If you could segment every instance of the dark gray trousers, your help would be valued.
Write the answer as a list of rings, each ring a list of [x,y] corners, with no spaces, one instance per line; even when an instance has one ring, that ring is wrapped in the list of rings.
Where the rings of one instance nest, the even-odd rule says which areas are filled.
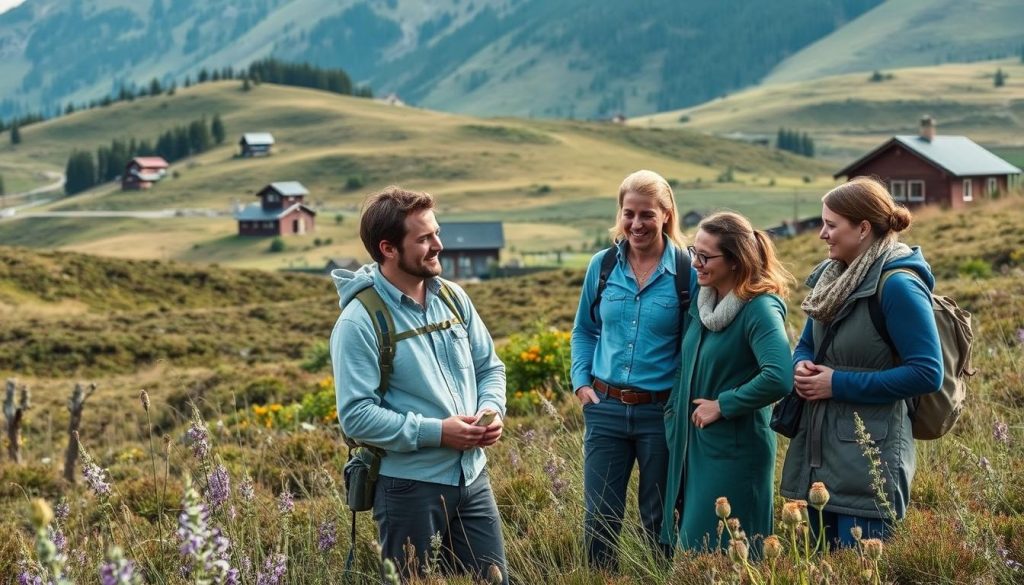
[[[508,584],[508,573],[500,518],[486,469],[472,484],[455,486],[383,476],[377,481],[374,502],[374,517],[378,525],[383,558],[393,560],[404,581],[414,574],[423,575],[425,566],[436,553],[430,539],[440,537],[437,562],[442,570],[452,573],[471,573],[478,579],[487,579],[492,564],[500,569],[504,583]]]

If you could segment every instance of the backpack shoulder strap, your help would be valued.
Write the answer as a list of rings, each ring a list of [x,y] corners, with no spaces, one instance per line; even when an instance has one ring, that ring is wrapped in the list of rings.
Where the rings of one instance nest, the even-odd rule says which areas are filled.
[[[895,268],[883,272],[880,278],[876,293],[868,298],[868,307],[871,320],[874,327],[895,356],[899,356],[891,338],[886,324],[883,310],[881,304],[881,299],[885,285],[889,278],[893,275],[900,272],[908,274],[915,278],[919,278],[917,274],[913,271],[905,268]]]
[[[691,259],[687,250],[676,248],[676,263],[675,286],[679,301],[681,317],[688,310],[690,302]]]
[[[383,398],[387,390],[391,373],[393,369],[395,346],[397,339],[393,317],[385,302],[373,286],[369,286],[356,294],[355,298],[361,302],[369,315],[376,334],[379,353],[380,383],[377,392]]]
[[[447,305],[453,316],[457,318],[456,322],[464,324],[468,324],[464,310],[460,301],[457,295],[451,287],[445,280],[440,281],[441,286],[439,292],[439,296],[443,302]]]
[[[607,281],[617,262],[616,248],[614,246],[605,250],[601,260],[598,285],[596,293],[590,307],[590,315],[593,322],[597,323],[599,319],[599,314],[598,310],[601,300],[602,295],[607,285]]]

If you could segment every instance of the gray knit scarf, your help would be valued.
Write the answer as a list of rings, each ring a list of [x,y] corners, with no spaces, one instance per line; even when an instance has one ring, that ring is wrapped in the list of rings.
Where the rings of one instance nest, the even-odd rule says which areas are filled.
[[[879,258],[886,256],[888,261],[912,255],[912,251],[907,245],[899,242],[895,232],[891,232],[885,236],[879,238],[848,266],[840,260],[831,260],[823,271],[814,287],[800,305],[806,314],[820,323],[830,323],[835,315],[845,302],[851,293],[860,286],[871,267]]]
[[[706,328],[715,332],[723,330],[731,323],[747,301],[740,299],[731,290],[719,303],[716,288],[702,286],[699,291],[697,302],[701,321]]]

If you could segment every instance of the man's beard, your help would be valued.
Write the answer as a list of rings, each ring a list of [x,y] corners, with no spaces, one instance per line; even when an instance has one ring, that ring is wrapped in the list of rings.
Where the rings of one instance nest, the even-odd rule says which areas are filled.
[[[432,278],[440,275],[442,271],[439,261],[436,269],[423,263],[411,261],[412,259],[403,254],[400,249],[398,268],[410,275],[422,278]]]

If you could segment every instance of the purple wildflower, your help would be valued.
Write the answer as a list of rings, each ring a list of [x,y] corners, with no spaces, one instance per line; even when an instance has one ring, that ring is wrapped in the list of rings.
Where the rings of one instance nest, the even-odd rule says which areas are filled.
[[[1021,328],[1017,330],[1017,338],[1020,343],[1024,343],[1024,328]]]
[[[208,579],[220,583],[238,583],[239,579],[238,571],[230,567],[230,540],[224,536],[218,528],[209,525],[209,511],[192,485],[190,478],[186,477],[185,491],[182,502],[183,508],[179,518],[179,526],[177,534],[181,542],[180,551],[186,564],[181,568],[198,581]]]
[[[993,426],[993,435],[995,440],[1005,445],[1009,445],[1010,439],[1008,425],[1004,422],[996,421]]]
[[[288,515],[294,511],[294,505],[293,496],[288,488],[287,488],[280,493],[278,500],[278,508],[281,514]]]
[[[529,429],[524,433],[523,438],[523,443],[529,444],[533,442],[536,437],[536,433],[533,429]]]
[[[256,585],[278,585],[287,570],[287,556],[283,554],[278,553],[268,557],[265,561],[264,566],[264,570],[257,574]]]
[[[245,472],[239,486],[239,493],[243,501],[248,504],[253,502],[255,495],[255,488],[252,479],[247,472]]]
[[[70,513],[70,508],[66,501],[60,501],[54,508],[54,513],[55,517],[58,522],[62,523],[66,521]]]
[[[562,458],[553,455],[544,466],[544,472],[550,477],[551,483],[552,491],[556,497],[560,497],[568,487],[568,482],[562,477],[562,473],[565,462]]]
[[[187,442],[192,446],[194,456],[201,461],[206,459],[210,451],[209,436],[208,430],[197,414],[193,418],[192,424],[186,433]]]
[[[18,585],[44,585],[43,580],[37,575],[31,572],[27,569],[23,569],[18,575]]]
[[[1024,567],[1021,563],[1011,558],[1007,549],[1000,546],[997,550],[1005,565],[1005,566],[1013,571],[1018,571]]]
[[[86,482],[90,488],[97,496],[104,497],[110,496],[111,488],[105,479],[105,470],[100,467],[89,457],[83,459],[83,475]]]
[[[983,456],[979,458],[978,464],[980,468],[987,472],[991,472],[992,468],[990,462],[986,457]]]
[[[222,464],[218,464],[209,477],[207,497],[213,510],[218,510],[226,503],[230,495],[230,478],[226,469]]]
[[[336,532],[336,528],[333,522],[325,519],[318,527],[318,548],[320,552],[326,552],[333,548],[337,541]]]
[[[58,554],[66,554],[67,550],[67,541],[66,537],[59,527],[55,528],[51,526],[48,528],[50,539],[56,548]]]
[[[115,546],[108,551],[107,560],[100,566],[100,576],[102,585],[140,585],[143,583],[141,574],[137,572],[135,564],[133,561],[125,559],[120,548]]]

